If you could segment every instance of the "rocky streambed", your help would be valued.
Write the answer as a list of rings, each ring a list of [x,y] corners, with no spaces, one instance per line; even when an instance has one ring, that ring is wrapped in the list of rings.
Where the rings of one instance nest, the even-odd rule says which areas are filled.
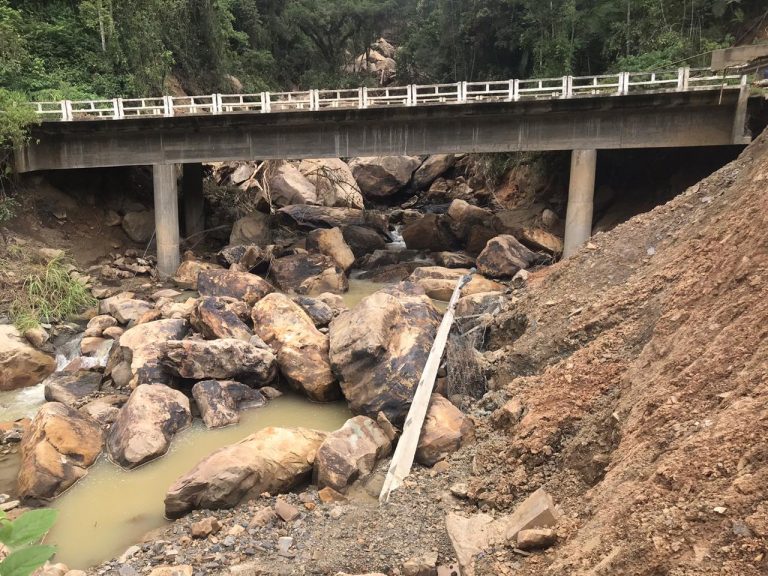
[[[288,165],[272,179],[287,204],[272,215],[256,211],[235,222],[227,247],[209,256],[188,252],[172,280],[160,281],[150,259],[130,250],[78,275],[99,301],[81,325],[80,355],[59,367],[52,359],[48,331],[40,329],[22,335],[6,325],[0,350],[4,389],[22,388],[41,381],[45,403],[28,419],[3,424],[3,441],[21,460],[15,495],[26,505],[51,505],[62,510],[62,520],[48,538],[61,547],[57,560],[82,569],[119,553],[170,518],[196,517],[212,547],[192,557],[168,542],[134,550],[135,568],[125,555],[120,563],[104,565],[99,572],[118,571],[122,576],[160,564],[203,563],[203,573],[268,552],[288,559],[300,554],[273,515],[297,529],[308,512],[359,496],[368,501],[377,493],[375,473],[393,450],[442,316],[439,302],[448,300],[457,282],[475,266],[479,271],[464,288],[456,313],[467,330],[498,310],[501,296],[528,268],[549,262],[560,246],[555,235],[510,226],[492,212],[455,198],[441,214],[421,213],[411,209],[364,210],[361,203],[326,206],[298,193],[310,189]],[[463,369],[483,373],[476,349],[466,346],[451,371],[450,348],[431,403],[415,459],[421,466],[433,467],[476,437],[474,420],[458,409],[483,393],[462,381]],[[266,502],[252,519],[231,524],[219,547],[216,525],[222,510],[253,508],[256,501]],[[372,161],[351,164],[367,193],[378,188]],[[310,483],[314,488],[287,499],[297,511],[282,511],[275,495],[295,492]],[[415,179],[420,169],[445,170],[445,165],[435,161],[408,168]],[[421,179],[426,187],[437,178],[434,174]],[[317,192],[323,186],[304,175]],[[8,408],[9,420],[21,416]]]

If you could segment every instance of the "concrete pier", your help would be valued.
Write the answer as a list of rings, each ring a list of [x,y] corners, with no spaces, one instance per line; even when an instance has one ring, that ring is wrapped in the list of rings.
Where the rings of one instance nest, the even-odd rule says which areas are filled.
[[[178,210],[178,190],[175,164],[156,164],[153,168],[156,237],[157,245],[157,266],[161,277],[168,277],[174,275],[180,263],[179,217]]]
[[[204,208],[203,185],[203,167],[202,163],[184,163],[182,171],[182,188],[183,210],[184,234],[185,238],[189,238],[195,235],[195,240],[199,240],[201,234],[204,230]]]
[[[563,257],[566,258],[573,254],[591,237],[593,213],[597,156],[597,150],[574,150],[572,154],[568,203],[567,207],[564,252]]]

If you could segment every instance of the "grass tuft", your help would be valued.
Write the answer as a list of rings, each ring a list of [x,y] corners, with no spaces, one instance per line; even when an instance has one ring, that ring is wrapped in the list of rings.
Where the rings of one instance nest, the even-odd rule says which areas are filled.
[[[59,322],[97,304],[96,300],[85,285],[70,277],[69,270],[65,258],[55,258],[48,262],[40,273],[29,275],[24,282],[22,294],[11,303],[10,312],[13,322],[21,332],[37,327],[43,322],[48,323]]]

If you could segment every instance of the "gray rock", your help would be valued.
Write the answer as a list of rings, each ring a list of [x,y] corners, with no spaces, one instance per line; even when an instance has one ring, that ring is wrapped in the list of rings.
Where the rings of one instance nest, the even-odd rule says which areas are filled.
[[[96,372],[86,371],[82,370],[74,373],[57,372],[50,376],[45,382],[44,396],[47,401],[55,402],[59,402],[68,406],[74,407],[84,398],[100,390],[102,375]]]
[[[155,228],[155,212],[151,211],[130,212],[125,215],[122,220],[122,227],[127,236],[133,241],[139,243],[148,243],[154,234]]]

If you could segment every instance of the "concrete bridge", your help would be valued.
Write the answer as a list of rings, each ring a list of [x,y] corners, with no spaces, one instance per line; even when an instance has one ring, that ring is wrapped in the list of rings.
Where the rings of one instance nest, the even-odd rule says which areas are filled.
[[[134,165],[154,165],[158,268],[162,274],[173,274],[179,262],[178,190],[175,164],[184,165],[182,186],[188,235],[203,229],[202,162],[219,161],[523,151],[573,150],[564,255],[572,254],[590,236],[597,150],[610,149],[742,145],[751,141],[747,127],[751,107],[759,106],[759,99],[750,102],[748,78],[683,68],[672,72],[615,74],[611,75],[367,89],[201,96],[35,103],[41,122],[32,129],[31,143],[16,153],[15,159],[18,172]]]

